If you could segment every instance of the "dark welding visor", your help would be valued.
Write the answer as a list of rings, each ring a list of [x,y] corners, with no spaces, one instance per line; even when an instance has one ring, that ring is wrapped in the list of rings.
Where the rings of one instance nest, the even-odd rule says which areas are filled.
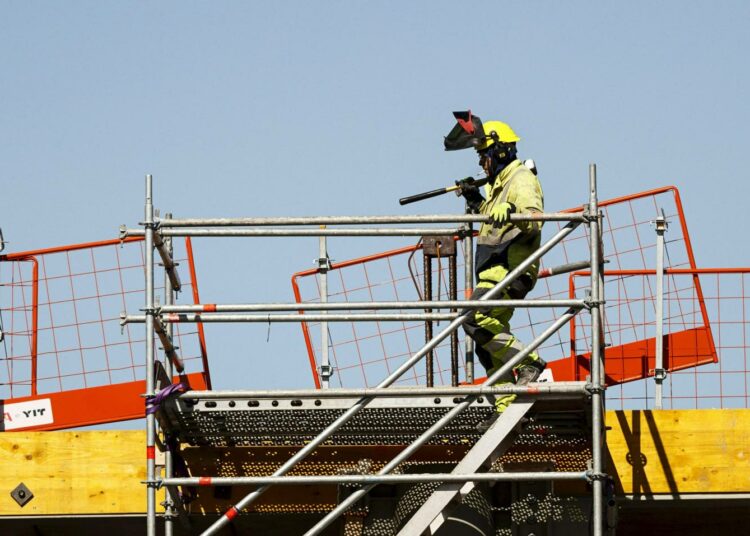
[[[485,142],[485,136],[481,120],[478,116],[473,116],[470,110],[466,111],[452,112],[458,122],[444,139],[445,151],[460,150],[470,148],[475,148]]]

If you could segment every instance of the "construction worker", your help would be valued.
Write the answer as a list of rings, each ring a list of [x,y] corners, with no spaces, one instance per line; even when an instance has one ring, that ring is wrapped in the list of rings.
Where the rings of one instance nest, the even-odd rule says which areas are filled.
[[[540,247],[542,222],[509,222],[512,213],[543,213],[543,194],[537,175],[516,157],[516,144],[520,139],[508,124],[498,121],[483,122],[469,112],[455,112],[458,123],[445,140],[446,151],[472,147],[477,150],[480,165],[490,180],[485,186],[486,200],[475,185],[465,185],[461,191],[471,212],[490,216],[491,223],[482,223],[477,241],[475,268],[477,283],[470,299],[478,300]],[[475,353],[490,376],[523,350],[524,346],[510,331],[510,322],[514,309],[510,307],[477,308],[463,326],[465,331],[475,342]],[[536,353],[532,352],[510,373],[503,376],[495,385],[515,384],[524,385],[537,380],[547,365]],[[535,262],[494,299],[523,299],[536,283],[539,263]],[[496,413],[478,427],[485,431],[515,399],[516,395],[498,396],[495,401]]]

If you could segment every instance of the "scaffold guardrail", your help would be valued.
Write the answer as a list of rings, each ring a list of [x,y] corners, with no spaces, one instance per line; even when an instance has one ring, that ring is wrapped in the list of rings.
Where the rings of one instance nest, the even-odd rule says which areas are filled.
[[[234,315],[220,312],[221,304],[214,304],[205,312],[166,312],[154,302],[153,247],[165,237],[192,236],[440,236],[448,235],[470,240],[472,235],[469,223],[486,221],[487,217],[477,215],[445,216],[353,218],[251,218],[208,220],[156,220],[152,200],[152,177],[147,175],[144,230],[122,229],[121,237],[145,236],[146,254],[146,301],[143,315],[123,315],[123,325],[143,321],[146,325],[146,363],[149,371],[156,365],[153,347],[155,319],[168,323],[219,321],[253,321],[255,315]],[[511,221],[532,220],[567,222],[531,256],[520,264],[481,299],[488,300],[498,297],[510,283],[582,224],[589,228],[589,249],[587,257],[591,273],[591,294],[584,300],[578,300],[531,340],[527,346],[482,383],[488,388],[570,321],[584,308],[592,315],[592,380],[583,385],[591,402],[591,471],[584,476],[591,481],[594,497],[593,518],[594,534],[603,534],[603,397],[600,324],[602,307],[600,214],[596,191],[596,173],[593,164],[589,171],[589,202],[582,210],[565,213],[511,215]],[[274,472],[270,478],[282,477],[367,407],[377,396],[368,395],[360,397]],[[478,395],[467,395],[459,399],[435,422],[381,469],[377,476],[385,476],[477,401]],[[386,391],[406,372],[461,326],[471,312],[463,308],[468,303],[457,303],[463,312],[452,315],[449,324],[377,384],[375,391]],[[155,489],[163,484],[173,488],[172,476],[168,470],[165,479],[157,479],[153,454],[157,430],[154,412],[147,414],[147,535],[154,535],[156,530]],[[432,228],[306,229],[269,229],[263,227],[288,225],[413,224],[427,222],[465,222],[461,227],[441,229]],[[270,485],[262,485],[228,510],[204,534],[215,534],[264,493]],[[375,485],[369,484],[351,494],[308,531],[308,535],[318,534]],[[503,414],[490,429],[489,435],[498,434],[493,440],[498,446],[504,443],[505,436],[515,430],[525,412],[512,410]],[[146,396],[158,398],[153,378],[149,375]],[[337,317],[326,304],[321,320],[332,321]],[[384,318],[389,313],[378,313],[358,320]],[[534,404],[519,398],[517,410]],[[423,313],[409,318],[430,319],[430,313]],[[267,314],[264,321],[272,323],[277,315]],[[305,315],[292,315],[299,321],[305,321]],[[278,315],[280,320],[287,322],[289,315]],[[553,383],[549,389],[552,394],[558,389]],[[471,475],[457,475],[468,481]]]

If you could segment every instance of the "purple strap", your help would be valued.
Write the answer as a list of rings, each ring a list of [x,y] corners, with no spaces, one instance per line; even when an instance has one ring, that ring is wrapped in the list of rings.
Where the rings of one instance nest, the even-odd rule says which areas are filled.
[[[180,383],[173,384],[160,391],[155,395],[147,396],[146,399],[146,415],[150,415],[156,413],[159,409],[161,403],[174,394],[184,392],[189,390],[189,385],[184,382],[178,382]]]

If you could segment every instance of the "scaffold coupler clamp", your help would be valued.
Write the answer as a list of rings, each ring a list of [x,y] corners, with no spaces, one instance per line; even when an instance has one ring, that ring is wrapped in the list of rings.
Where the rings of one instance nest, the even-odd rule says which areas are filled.
[[[655,231],[656,229],[657,234],[662,234],[668,230],[669,224],[667,220],[663,209],[661,209],[661,215],[656,218],[656,219],[651,221],[650,223],[655,226]]]
[[[591,310],[595,306],[603,307],[607,303],[606,300],[601,299],[599,300],[593,300],[591,293],[590,289],[586,291],[586,295],[583,301],[584,305],[587,310]]]
[[[180,516],[174,513],[175,509],[175,502],[170,498],[168,498],[163,501],[160,504],[164,509],[162,516],[163,519],[176,519]],[[161,488],[161,485],[158,487]],[[169,497],[169,494],[166,495]]]
[[[582,214],[584,220],[589,223],[595,221],[603,219],[603,214],[600,209],[596,214],[593,214],[589,211],[587,203],[586,205],[583,205],[583,209]]]
[[[587,377],[587,382],[585,385],[585,390],[591,395],[598,393],[600,394],[606,392],[606,385],[596,385],[591,382],[589,377]]]
[[[140,482],[150,488],[159,489],[163,486],[162,482],[159,478],[154,480],[143,480]]]
[[[656,381],[663,382],[667,377],[667,370],[664,368],[655,368],[654,371],[654,378]]]
[[[323,364],[318,367],[318,371],[319,375],[322,380],[327,381],[332,377],[334,369],[332,365],[328,364]]]
[[[469,237],[473,237],[473,225],[470,223],[460,225],[457,229],[456,234],[457,238],[462,239]]]
[[[332,269],[331,259],[328,257],[321,257],[314,260],[314,263],[317,265],[319,273],[326,273]]]
[[[123,224],[119,226],[119,231],[118,236],[120,243],[120,245],[121,249],[124,245],[124,242],[128,235],[128,230],[126,225],[124,224]]]
[[[597,481],[605,481],[605,482],[609,480],[609,474],[601,472],[599,473],[595,472],[591,469],[588,469],[585,473],[586,477],[589,482]]]

